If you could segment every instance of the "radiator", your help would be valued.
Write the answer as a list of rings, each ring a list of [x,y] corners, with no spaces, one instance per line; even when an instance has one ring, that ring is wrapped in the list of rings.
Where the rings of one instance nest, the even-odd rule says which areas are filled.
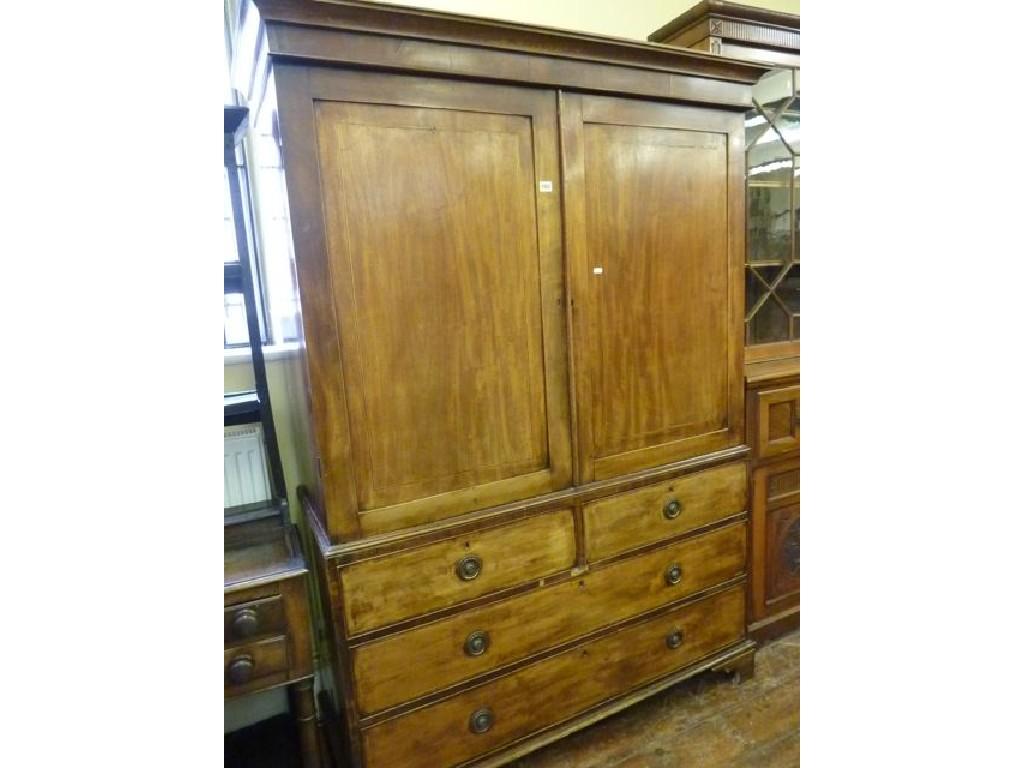
[[[270,484],[268,474],[266,452],[262,436],[262,429],[257,424],[224,428],[224,508],[264,501],[270,498]]]

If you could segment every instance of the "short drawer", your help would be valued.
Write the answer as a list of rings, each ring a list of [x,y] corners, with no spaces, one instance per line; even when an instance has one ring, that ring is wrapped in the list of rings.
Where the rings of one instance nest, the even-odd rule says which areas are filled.
[[[287,677],[288,667],[288,654],[286,637],[276,637],[224,650],[225,694],[244,693],[264,685],[269,685],[284,681]]]
[[[746,510],[747,498],[746,465],[741,462],[711,469],[595,501],[584,506],[584,537],[588,561],[595,561],[678,535]]]
[[[563,510],[537,516],[499,527],[471,533],[391,555],[383,556],[341,567],[340,574],[346,630],[350,636],[453,605],[494,591],[539,579],[570,568],[576,559],[572,511]]]
[[[757,458],[768,458],[799,450],[800,434],[800,389],[799,384],[785,387],[760,390],[753,394],[755,401],[753,412],[755,435],[753,443]]]
[[[551,657],[453,697],[364,729],[363,742],[368,765],[410,768],[457,765],[579,713],[607,699],[655,681],[741,639],[744,629],[744,591],[741,585]]]
[[[259,637],[282,634],[286,628],[285,616],[281,597],[277,595],[263,599],[245,602],[225,607],[224,612],[224,634],[225,644],[235,644]]]
[[[746,559],[747,524],[738,523],[594,570],[585,576],[477,608],[356,647],[353,651],[357,705],[362,713],[370,714],[449,686],[655,608],[716,585],[744,572]],[[415,663],[416,675],[409,674],[409,662]]]

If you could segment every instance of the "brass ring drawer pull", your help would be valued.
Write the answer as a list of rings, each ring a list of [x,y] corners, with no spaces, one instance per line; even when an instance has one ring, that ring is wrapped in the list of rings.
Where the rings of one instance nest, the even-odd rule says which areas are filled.
[[[470,554],[459,560],[456,566],[456,573],[459,579],[463,581],[470,581],[476,579],[482,571],[483,566],[482,559],[478,556],[474,554]]]
[[[468,635],[464,644],[464,651],[467,656],[479,656],[484,654],[489,648],[489,634],[485,631],[477,630]]]
[[[668,585],[675,585],[681,582],[682,576],[682,568],[678,563],[674,563],[668,567],[665,572],[665,580]]]
[[[232,659],[228,666],[227,673],[228,679],[232,684],[239,685],[246,683],[251,679],[255,666],[255,660],[251,655],[245,654],[236,657]]]
[[[673,650],[678,648],[682,645],[683,639],[683,632],[680,630],[675,630],[666,636],[666,644],[669,649]]]
[[[232,623],[232,627],[236,636],[244,638],[256,634],[259,627],[259,619],[256,610],[249,608],[244,608],[235,613]]]
[[[484,733],[490,730],[494,722],[494,715],[490,708],[485,707],[477,710],[470,717],[469,725],[471,732],[478,734]]]
[[[678,518],[682,510],[682,505],[677,499],[673,499],[664,506],[663,511],[664,517],[668,520],[672,520]]]

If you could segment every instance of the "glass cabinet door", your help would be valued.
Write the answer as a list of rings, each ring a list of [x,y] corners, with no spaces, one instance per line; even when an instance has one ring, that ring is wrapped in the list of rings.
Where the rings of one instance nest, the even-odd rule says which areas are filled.
[[[750,345],[798,340],[800,335],[799,284],[800,261],[799,254],[799,196],[800,164],[799,123],[800,77],[799,69],[782,68],[768,73],[753,87],[754,108],[747,114],[746,121],[748,231],[746,277],[746,343]]]

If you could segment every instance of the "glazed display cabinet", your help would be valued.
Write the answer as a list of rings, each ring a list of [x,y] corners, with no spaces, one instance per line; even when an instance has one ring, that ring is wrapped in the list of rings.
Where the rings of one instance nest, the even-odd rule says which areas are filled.
[[[800,268],[800,166],[799,69],[784,68],[774,70],[760,80],[754,87],[754,109],[749,112],[745,121],[747,156],[747,203],[746,342],[748,346],[798,341],[800,337],[799,288]]]

